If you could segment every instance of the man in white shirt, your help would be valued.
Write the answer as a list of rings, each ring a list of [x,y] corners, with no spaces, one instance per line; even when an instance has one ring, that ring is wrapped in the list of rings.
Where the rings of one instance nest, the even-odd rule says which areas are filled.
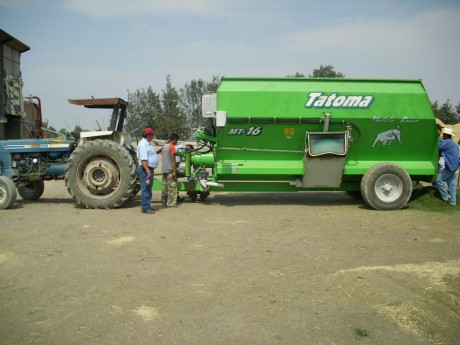
[[[159,165],[159,161],[154,147],[151,143],[155,135],[155,134],[152,128],[145,128],[143,132],[143,137],[139,143],[137,148],[138,168],[138,172],[141,188],[141,212],[144,214],[154,213],[151,207],[152,191],[152,185],[154,170]]]

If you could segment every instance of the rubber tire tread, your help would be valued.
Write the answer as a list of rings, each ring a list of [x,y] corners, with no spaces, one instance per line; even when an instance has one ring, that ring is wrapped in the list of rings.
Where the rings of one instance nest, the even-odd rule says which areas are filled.
[[[400,209],[406,205],[410,198],[412,193],[412,181],[409,175],[404,168],[397,164],[388,162],[384,162],[372,166],[364,175],[361,181],[361,193],[366,204],[372,208],[378,210],[395,210]],[[400,197],[391,203],[380,200],[375,193],[375,184],[378,178],[385,174],[392,174],[398,177],[401,181],[403,190]]]
[[[6,192],[6,197],[0,204],[0,209],[7,209],[11,207],[16,201],[17,197],[17,192],[16,187],[13,181],[9,178],[5,176],[0,176],[0,184]]]
[[[38,181],[29,181],[27,186],[19,187],[17,189],[19,194],[24,200],[33,201],[39,199],[43,194],[45,186],[44,187],[44,183],[43,179]]]
[[[80,145],[72,152],[65,169],[65,181],[66,187],[69,193],[76,202],[83,207],[94,209],[110,209],[120,207],[132,196],[136,186],[137,176],[137,167],[132,157],[126,148],[116,142],[109,140],[98,139],[86,142]],[[108,197],[102,198],[94,197],[94,198],[80,190],[77,180],[77,169],[80,163],[86,159],[89,155],[109,158],[114,161],[120,168],[120,172],[121,181],[118,189]]]
[[[140,191],[141,190],[140,183],[136,183],[132,192],[129,198],[127,199],[130,200],[137,195]]]
[[[130,200],[134,197],[141,191],[141,187],[140,182],[138,179],[138,173],[136,169],[136,182],[134,186],[131,194],[128,199],[129,200]],[[134,149],[130,150],[128,148],[128,151],[132,158],[135,166],[136,168],[139,166],[138,163],[137,154]]]

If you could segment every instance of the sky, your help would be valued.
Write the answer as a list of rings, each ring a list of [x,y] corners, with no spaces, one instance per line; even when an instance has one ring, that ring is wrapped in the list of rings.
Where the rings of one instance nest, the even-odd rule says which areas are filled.
[[[172,85],[179,89],[193,79],[211,80],[213,75],[226,76],[254,76],[281,77],[298,72],[308,75],[321,65],[333,65],[337,71],[351,78],[377,78],[422,79],[431,101],[442,104],[449,99],[454,106],[460,103],[460,0],[333,0],[327,1],[291,0],[27,0],[0,0],[0,28],[29,46],[31,50],[20,55],[24,96],[39,96],[42,100],[43,117],[53,128],[72,130],[77,124],[85,129],[96,129],[96,120],[104,127],[108,126],[109,112],[105,110],[92,110],[68,104],[68,99],[81,98],[128,97],[128,92],[151,86],[157,93],[166,87],[166,75],[171,75]]]

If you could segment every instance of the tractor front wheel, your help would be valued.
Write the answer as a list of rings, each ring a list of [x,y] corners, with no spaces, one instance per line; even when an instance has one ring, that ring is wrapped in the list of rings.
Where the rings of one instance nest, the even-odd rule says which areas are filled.
[[[16,187],[13,181],[9,178],[5,176],[0,176],[0,209],[7,209],[11,207],[15,202],[17,197],[17,192]]]
[[[79,205],[88,208],[100,208],[109,209],[118,207],[122,205],[132,196],[136,186],[137,174],[136,164],[129,152],[122,145],[110,140],[99,140],[89,141],[78,146],[73,152],[66,166],[65,179],[66,186],[70,194]]]
[[[38,181],[28,181],[26,185],[21,186],[17,188],[19,195],[25,200],[33,201],[39,199],[42,195],[44,191],[44,183],[43,179]]]

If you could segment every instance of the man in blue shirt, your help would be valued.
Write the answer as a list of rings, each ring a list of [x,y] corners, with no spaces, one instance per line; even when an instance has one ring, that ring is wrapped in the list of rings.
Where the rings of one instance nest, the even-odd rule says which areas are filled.
[[[438,169],[438,174],[443,170],[445,166],[444,159],[441,153],[442,152],[439,152]],[[439,145],[443,142],[442,133],[443,127],[439,124],[437,124],[438,140]]]
[[[139,143],[137,148],[138,168],[138,172],[141,188],[141,212],[145,214],[154,213],[151,207],[152,191],[152,184],[154,172],[154,168],[158,167],[159,161],[154,147],[151,143],[155,135],[155,134],[152,128],[145,128],[143,132],[143,137]]]
[[[459,146],[451,139],[454,134],[452,128],[442,128],[443,140],[439,142],[439,149],[444,159],[445,167],[438,174],[436,185],[440,193],[443,200],[456,207],[456,179],[455,172],[459,169],[460,161]],[[446,189],[448,185],[449,191]]]

